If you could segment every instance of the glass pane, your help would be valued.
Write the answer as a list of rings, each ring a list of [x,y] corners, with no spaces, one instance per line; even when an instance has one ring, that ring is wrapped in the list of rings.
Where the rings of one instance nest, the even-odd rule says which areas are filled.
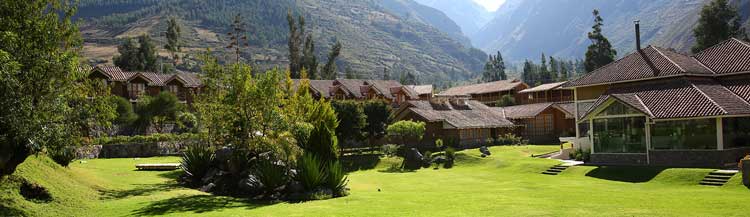
[[[628,106],[616,101],[610,105],[603,111],[596,116],[600,116],[619,115],[632,114],[639,114],[641,113],[637,111]]]
[[[723,118],[724,148],[749,147],[750,145],[750,117],[741,117],[737,118]]]
[[[716,149],[716,119],[697,119],[695,120],[657,122],[652,125],[652,149],[661,150],[682,150],[705,149]]]
[[[589,123],[587,122],[582,122],[584,123],[579,123],[578,126],[579,131],[580,135],[578,136],[583,137],[588,137],[589,135]]]
[[[596,153],[646,153],[645,126],[645,117],[628,117],[626,118],[618,118],[596,119],[594,121],[593,134],[594,132],[594,149]]]

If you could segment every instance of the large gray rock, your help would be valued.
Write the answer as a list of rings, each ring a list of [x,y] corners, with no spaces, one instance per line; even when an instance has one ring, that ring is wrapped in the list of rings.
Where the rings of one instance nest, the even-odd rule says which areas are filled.
[[[238,184],[238,188],[244,192],[246,192],[252,194],[259,192],[261,192],[263,188],[263,184],[253,175],[248,175],[248,177],[240,180]]]
[[[199,189],[199,190],[203,192],[207,192],[207,193],[212,191],[216,186],[214,183],[209,183],[205,185]]]
[[[487,147],[485,146],[483,146],[479,148],[479,150],[482,154],[487,156],[491,155],[491,153]]]

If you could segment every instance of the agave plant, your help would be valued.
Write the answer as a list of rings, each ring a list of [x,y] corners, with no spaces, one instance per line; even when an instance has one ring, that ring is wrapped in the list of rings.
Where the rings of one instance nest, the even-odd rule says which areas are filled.
[[[348,178],[344,169],[342,165],[339,161],[332,161],[328,166],[325,186],[331,189],[339,195],[343,194],[348,183]]]
[[[305,152],[302,157],[298,162],[298,172],[296,178],[307,190],[311,190],[324,184],[326,180],[326,173],[324,165],[318,157],[314,154],[307,152]]]
[[[287,184],[289,180],[289,175],[287,167],[281,162],[272,157],[265,159],[260,159],[256,162],[255,167],[256,174],[259,180],[263,185],[266,191],[269,192],[273,191],[279,187]]]
[[[214,153],[210,146],[205,144],[199,143],[195,143],[188,146],[184,152],[181,161],[181,167],[186,174],[194,180],[198,180],[205,176],[209,169],[211,164],[214,160]]]

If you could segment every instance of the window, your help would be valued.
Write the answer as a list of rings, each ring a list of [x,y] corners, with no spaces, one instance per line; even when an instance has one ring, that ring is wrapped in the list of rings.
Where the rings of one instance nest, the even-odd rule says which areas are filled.
[[[716,119],[698,119],[694,120],[674,121],[656,122],[651,126],[652,136],[651,148],[655,150],[684,150],[707,149],[711,149],[715,150],[717,148],[716,133]]]
[[[529,119],[526,123],[526,132],[527,136],[537,136],[546,135],[551,133],[553,129],[553,114],[542,114],[537,116],[533,119]]]
[[[594,119],[593,122],[594,151],[597,153],[646,153],[645,117],[625,117],[623,118],[608,118]]]
[[[588,137],[589,135],[589,124],[588,122],[578,123],[579,135],[580,133],[579,137]]]
[[[130,95],[131,99],[137,99],[139,95],[145,92],[145,83],[129,83],[127,87],[129,95]]]
[[[750,147],[750,117],[740,117],[736,118],[723,118],[722,123],[723,121],[724,145],[725,149],[731,148],[742,147]]]
[[[175,85],[168,85],[167,87],[169,92],[173,93],[174,95],[178,95],[179,91],[179,86]]]

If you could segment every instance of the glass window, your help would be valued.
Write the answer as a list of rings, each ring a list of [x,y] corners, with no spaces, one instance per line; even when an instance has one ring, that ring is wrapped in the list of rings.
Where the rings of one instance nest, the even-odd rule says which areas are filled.
[[[723,118],[722,123],[723,121],[724,145],[724,149],[739,147],[746,147],[750,146],[750,117],[741,117],[737,118]]]
[[[589,135],[589,122],[578,123],[579,134],[580,133],[579,137],[588,137]]]
[[[594,119],[593,121],[594,149],[596,153],[646,153],[645,117],[626,117],[624,118],[612,118]]]
[[[600,116],[619,115],[634,114],[641,114],[641,113],[633,109],[632,108],[621,103],[616,101],[610,105],[603,111],[596,116]]]
[[[132,99],[137,99],[138,96],[144,92],[145,92],[145,83],[129,83],[128,86],[128,90],[129,94]]]
[[[657,150],[683,150],[706,149],[717,149],[716,136],[716,119],[696,119],[694,120],[655,122],[651,128],[652,134],[651,148]]]

